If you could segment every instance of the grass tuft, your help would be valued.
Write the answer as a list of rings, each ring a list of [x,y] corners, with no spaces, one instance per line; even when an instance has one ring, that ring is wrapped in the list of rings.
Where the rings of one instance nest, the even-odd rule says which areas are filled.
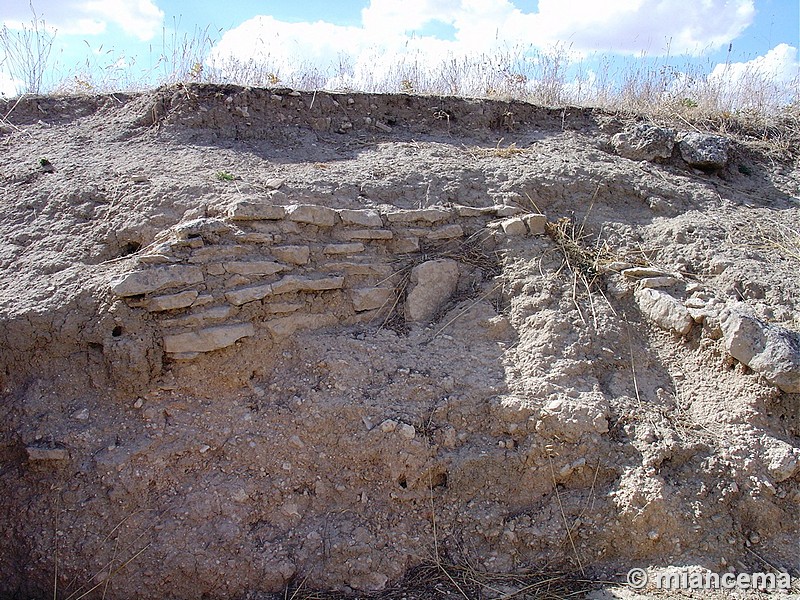
[[[215,173],[216,179],[220,181],[227,182],[231,182],[236,180],[237,178],[236,176],[226,171],[219,171]]]

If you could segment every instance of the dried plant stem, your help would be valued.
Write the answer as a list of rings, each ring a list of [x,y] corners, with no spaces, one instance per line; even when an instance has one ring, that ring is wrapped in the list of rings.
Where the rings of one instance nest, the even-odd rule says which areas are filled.
[[[560,512],[564,525],[574,556],[582,575],[585,576],[586,574],[578,553],[571,531],[572,528],[570,527],[566,517],[558,489],[552,457],[550,452],[547,453],[548,457],[552,480],[553,486]]]

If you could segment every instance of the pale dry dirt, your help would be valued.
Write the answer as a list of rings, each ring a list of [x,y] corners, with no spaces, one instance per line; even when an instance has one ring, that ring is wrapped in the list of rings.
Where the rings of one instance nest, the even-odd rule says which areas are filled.
[[[677,154],[658,161],[634,161],[615,154],[610,138],[637,120],[587,109],[551,109],[510,102],[189,86],[131,95],[26,99],[0,103],[0,282],[0,597],[16,598],[266,598],[319,593],[420,598],[640,597],[622,586],[631,567],[800,573],[800,395],[731,357],[720,324],[727,307],[748,307],[760,323],[796,333],[800,328],[800,174],[796,155],[780,147],[780,131],[738,131],[731,139],[728,165],[712,172],[691,168]],[[650,284],[691,317],[684,331],[669,330],[640,301]],[[132,273],[168,273],[177,280],[123,293]],[[408,303],[414,287],[431,298],[431,314],[413,321]],[[253,220],[241,212],[300,204],[311,208]],[[545,233],[514,223],[512,213],[546,215]],[[415,266],[436,261],[427,280]],[[630,266],[650,269],[635,276],[619,272]]]

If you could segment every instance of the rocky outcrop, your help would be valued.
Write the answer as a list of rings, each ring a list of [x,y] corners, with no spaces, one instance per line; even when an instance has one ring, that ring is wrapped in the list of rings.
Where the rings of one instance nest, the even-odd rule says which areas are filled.
[[[725,137],[714,135],[693,132],[681,134],[678,144],[680,155],[687,164],[694,167],[707,170],[716,170],[724,168],[728,164],[729,141]]]
[[[764,323],[749,313],[745,307],[735,306],[722,312],[720,319],[725,348],[732,357],[746,365],[754,371],[763,374],[767,380],[787,393],[800,393],[800,334],[781,327]]]
[[[650,320],[662,328],[680,335],[686,335],[691,329],[693,320],[688,310],[677,300],[665,292],[649,287],[642,287],[635,292],[635,298],[642,313]]]
[[[614,135],[611,140],[611,144],[619,155],[632,160],[643,160],[666,159],[672,156],[675,139],[675,133],[673,129],[658,127],[646,124],[640,124],[634,128]]]
[[[619,156],[638,161],[650,161],[670,158],[677,142],[680,157],[688,166],[710,171],[723,169],[728,164],[730,141],[722,136],[692,132],[677,132],[673,129],[645,124],[640,124],[635,127],[613,135],[611,139],[611,145]]]
[[[164,352],[173,359],[187,360],[231,346],[242,339],[262,334],[278,339],[297,331],[381,319],[394,309],[409,322],[422,324],[433,318],[459,286],[459,264],[452,258],[428,258],[443,254],[457,258],[462,243],[477,232],[484,232],[477,238],[492,247],[501,238],[543,233],[546,217],[538,214],[510,216],[521,211],[514,207],[435,207],[413,210],[334,209],[303,202],[282,206],[271,202],[293,200],[277,190],[268,193],[264,203],[239,200],[229,207],[222,218],[193,218],[162,233],[157,243],[137,257],[135,270],[120,274],[110,282],[111,291],[133,309],[141,309],[155,322],[162,335]],[[403,271],[411,274],[406,298],[398,295]]]

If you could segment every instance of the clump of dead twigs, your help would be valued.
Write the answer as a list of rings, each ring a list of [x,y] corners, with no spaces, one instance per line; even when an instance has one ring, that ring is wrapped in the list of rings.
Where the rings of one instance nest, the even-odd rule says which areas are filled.
[[[583,225],[578,226],[573,219],[564,217],[552,222],[545,223],[545,233],[552,239],[562,252],[567,266],[572,272],[576,273],[586,281],[587,287],[591,288],[597,284],[599,272],[599,265],[611,258],[611,252],[605,243],[601,243],[599,239],[593,244],[587,243],[588,237],[583,232]]]
[[[317,592],[307,588],[305,581],[288,586],[284,596],[285,600],[356,600],[364,599],[377,600],[438,600],[446,596],[458,600],[483,600],[489,598],[509,600],[564,600],[583,597],[594,586],[592,582],[575,578],[560,572],[547,573],[533,572],[505,573],[491,573],[478,571],[467,565],[450,565],[440,561],[431,561],[411,568],[402,580],[385,590],[375,594],[346,595],[340,592]]]
[[[493,234],[483,229],[457,244],[447,244],[421,248],[419,252],[407,255],[400,258],[390,279],[394,282],[394,300],[392,306],[388,308],[380,328],[388,328],[400,333],[407,333],[409,329],[402,309],[411,281],[412,269],[424,262],[441,259],[451,259],[480,271],[480,279],[484,281],[496,276],[503,270],[500,258],[495,251],[487,249],[487,238]],[[450,306],[454,303],[480,295],[481,289],[477,286],[471,289],[458,293],[451,299]]]

